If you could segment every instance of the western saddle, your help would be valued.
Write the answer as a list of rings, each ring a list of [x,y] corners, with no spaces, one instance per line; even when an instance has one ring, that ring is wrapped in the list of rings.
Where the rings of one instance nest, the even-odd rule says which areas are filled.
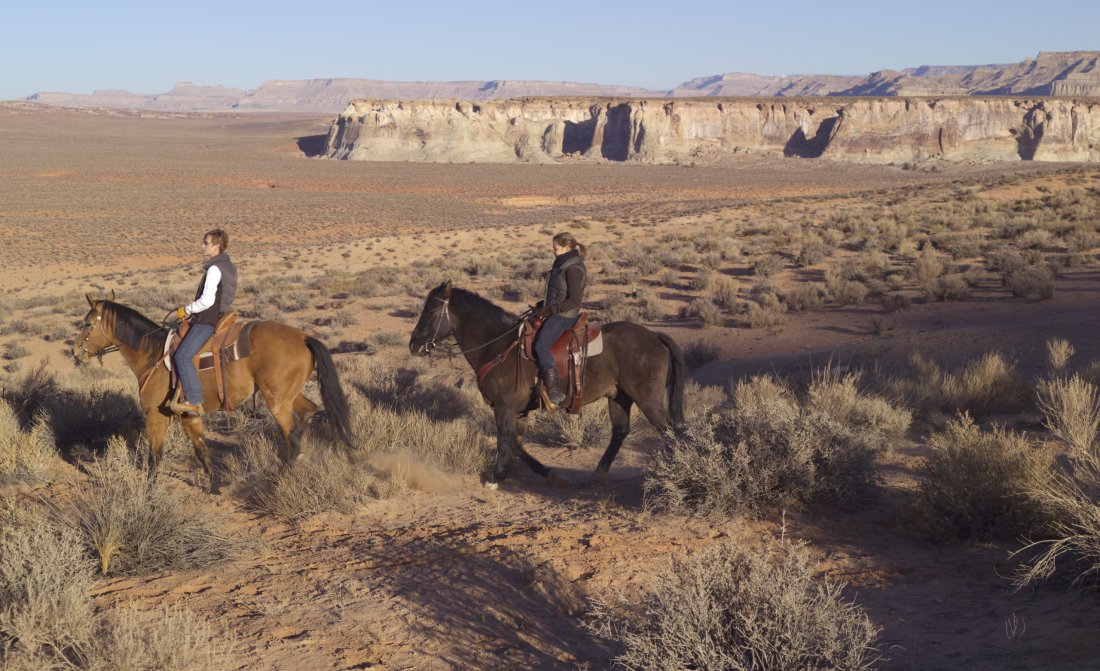
[[[224,366],[230,362],[245,358],[251,354],[249,334],[256,321],[238,321],[236,312],[231,311],[221,316],[216,324],[214,332],[194,359],[199,374],[212,369],[221,409],[232,411],[233,407],[228,397],[227,381],[224,372]],[[190,328],[190,322],[182,321],[175,333],[168,338],[164,362],[171,372],[171,378],[169,396],[173,396],[178,391],[178,376],[171,366],[171,357]]]

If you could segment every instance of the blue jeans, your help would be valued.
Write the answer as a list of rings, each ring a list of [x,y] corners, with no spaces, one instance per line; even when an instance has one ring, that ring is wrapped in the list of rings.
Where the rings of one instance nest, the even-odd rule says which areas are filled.
[[[192,360],[214,332],[214,326],[206,324],[192,324],[173,356],[173,363],[177,372],[186,402],[200,406],[203,402],[203,394],[198,375]]]
[[[538,365],[543,370],[554,367],[555,363],[551,350],[553,345],[561,335],[573,327],[580,317],[566,317],[559,315],[553,315],[545,320],[536,336],[533,348]]]

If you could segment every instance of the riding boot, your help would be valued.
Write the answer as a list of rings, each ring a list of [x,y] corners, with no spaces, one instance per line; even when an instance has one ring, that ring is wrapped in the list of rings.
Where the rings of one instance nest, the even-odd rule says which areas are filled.
[[[556,406],[560,406],[566,399],[566,395],[562,392],[560,388],[558,372],[556,368],[552,366],[543,369],[542,373],[544,385],[546,387],[550,401]]]

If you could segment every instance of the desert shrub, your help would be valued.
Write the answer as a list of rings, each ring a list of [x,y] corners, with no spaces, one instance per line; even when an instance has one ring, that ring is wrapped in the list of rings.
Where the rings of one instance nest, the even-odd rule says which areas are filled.
[[[716,276],[714,272],[708,270],[694,274],[688,282],[688,287],[694,291],[709,291]]]
[[[860,281],[845,279],[839,271],[831,268],[825,272],[825,283],[827,291],[832,300],[842,306],[863,304],[870,292],[867,286]]]
[[[820,307],[824,301],[826,293],[824,284],[817,282],[798,283],[794,288],[780,295],[780,299],[791,311],[802,311]]]
[[[755,276],[762,278],[770,278],[782,271],[784,263],[781,257],[774,255],[769,255],[755,261],[752,265],[752,271]]]
[[[93,569],[84,540],[77,531],[41,506],[17,508],[10,506],[0,512],[0,635],[5,644],[0,650],[0,666],[6,669],[92,669],[179,669],[183,671],[234,669],[231,644],[208,624],[187,611],[166,605],[144,614],[129,607],[112,608],[97,616],[90,594],[94,585]]]
[[[695,320],[703,327],[724,325],[725,321],[722,310],[713,301],[708,298],[699,298],[692,301],[685,311],[687,316]]]
[[[929,295],[934,295],[936,282],[946,271],[945,264],[940,260],[939,256],[931,242],[926,242],[921,250],[913,267],[914,278],[919,286]]]
[[[833,248],[820,239],[814,239],[807,241],[800,246],[796,259],[796,264],[801,267],[811,266],[816,265],[826,259],[833,253]]]
[[[719,359],[721,355],[721,348],[712,342],[706,341],[693,341],[682,347],[682,349],[685,365],[689,371],[695,370],[706,364]]]
[[[356,459],[355,455],[308,438],[304,439],[302,452],[291,468],[284,468],[277,456],[276,442],[269,433],[249,433],[241,435],[241,452],[229,458],[227,470],[237,492],[252,509],[290,520],[298,520],[326,511],[349,513],[357,506],[369,500],[387,496],[390,484]]]
[[[612,293],[605,299],[602,310],[600,314],[600,320],[605,323],[617,321],[627,321],[637,323],[644,321],[644,313],[642,308],[637,304],[628,302],[623,294],[619,293]]]
[[[710,297],[713,302],[722,309],[729,311],[733,311],[737,309],[739,304],[737,287],[733,280],[727,277],[718,277],[713,283]]]
[[[709,413],[686,423],[682,431],[668,438],[670,448],[659,452],[646,476],[645,488],[658,507],[675,512],[692,512],[710,515],[759,514],[767,507],[788,502],[805,502],[818,499],[848,500],[866,491],[874,483],[873,460],[886,447],[888,427],[899,425],[869,419],[883,414],[880,409],[861,411],[822,407],[827,396],[842,397],[847,391],[819,389],[807,401],[800,401],[784,384],[772,377],[759,377],[736,385],[731,401]],[[856,399],[863,403],[868,398],[853,391]]]
[[[572,449],[606,445],[610,438],[610,420],[606,404],[600,403],[585,409],[581,414],[571,415],[565,412],[545,413],[538,413],[529,430],[530,437],[548,446]],[[635,409],[631,415],[636,418],[640,413]]]
[[[964,300],[970,296],[971,291],[970,284],[965,273],[950,273],[941,276],[929,279],[920,285],[929,300],[940,301],[953,301]]]
[[[74,530],[59,523],[41,507],[19,509],[9,507],[0,512],[0,638],[5,639],[4,650],[0,648],[0,665],[17,661],[40,662],[42,668],[51,668],[50,662],[78,658],[93,635],[93,604],[87,596],[95,580],[83,541]]]
[[[1092,453],[1075,452],[1070,459],[1071,469],[1058,469],[1048,481],[1036,483],[1029,488],[1027,495],[1041,506],[1047,522],[1041,533],[1032,535],[1041,539],[1030,543],[1015,554],[1024,555],[1024,559],[1012,578],[1018,588],[1050,578],[1061,565],[1076,573],[1073,584],[1094,583],[1100,571],[1100,460]]]
[[[1042,522],[1042,512],[1038,503],[1026,493],[1044,487],[1049,480],[1051,457],[1034,446],[1025,436],[997,427],[988,432],[981,431],[970,416],[964,413],[948,423],[944,430],[931,436],[928,443],[932,453],[925,459],[925,479],[921,482],[913,507],[917,526],[925,535],[940,541],[989,540],[996,538],[1011,538],[1034,528]]]
[[[90,647],[86,669],[171,669],[175,671],[228,671],[237,667],[233,657],[233,646],[230,640],[208,622],[177,606],[163,605],[144,612],[132,606],[121,606],[108,611],[100,623],[100,630]]]
[[[782,314],[784,306],[774,294],[768,294],[758,302],[750,303],[746,316],[746,320],[750,328],[761,328],[770,329],[781,325],[784,321]]]
[[[104,574],[137,574],[166,569],[183,569],[210,566],[235,556],[246,545],[220,531],[206,516],[197,515],[191,506],[166,489],[160,479],[149,478],[146,472],[137,466],[124,440],[117,438],[111,440],[104,457],[86,466],[88,478],[79,484],[70,507],[71,523],[82,538],[89,552],[98,558],[100,569]]]
[[[1004,278],[1005,287],[1015,296],[1036,300],[1047,300],[1053,297],[1054,291],[1054,273],[1048,266],[1039,264],[1026,267],[1006,274]]]
[[[654,321],[662,319],[664,315],[659,297],[652,291],[643,287],[639,287],[636,292],[636,296],[638,301],[638,306],[641,311],[641,315],[645,320]]]
[[[1075,352],[1075,349],[1069,341],[1062,338],[1053,338],[1047,341],[1046,346],[1048,361],[1052,369],[1056,373],[1060,373],[1065,369],[1068,362]]]
[[[854,372],[844,372],[835,368],[828,367],[815,372],[806,393],[806,407],[829,416],[854,430],[867,432],[887,438],[897,438],[907,431],[912,421],[912,413],[902,405],[879,396],[866,393],[860,390],[861,374]]]
[[[1067,443],[1080,457],[1095,454],[1097,432],[1100,428],[1100,390],[1096,386],[1077,375],[1067,378],[1056,377],[1041,381],[1037,386],[1037,403],[1044,416],[1044,425],[1056,436]]]
[[[912,354],[909,361],[915,372],[908,391],[912,403],[926,415],[934,410],[950,414],[966,412],[978,419],[997,414],[1017,412],[1028,406],[1031,398],[1031,389],[1016,369],[1015,363],[998,352],[988,352],[980,358],[966,363],[959,371],[946,371],[931,359],[919,353]]]
[[[638,604],[597,602],[590,615],[589,627],[597,634],[620,642],[624,651],[612,661],[620,668],[645,670],[720,669],[734,671],[784,671],[792,669],[856,670],[873,668],[879,658],[875,645],[878,630],[861,608],[842,598],[844,583],[817,578],[810,554],[803,544],[782,540],[769,540],[763,548],[744,548],[728,544],[710,548],[684,560],[674,559],[670,567],[657,576],[654,586],[643,594]]]
[[[27,429],[20,426],[19,418],[8,402],[0,398],[0,482],[36,479],[53,462],[57,455],[56,445],[45,416],[39,415]]]

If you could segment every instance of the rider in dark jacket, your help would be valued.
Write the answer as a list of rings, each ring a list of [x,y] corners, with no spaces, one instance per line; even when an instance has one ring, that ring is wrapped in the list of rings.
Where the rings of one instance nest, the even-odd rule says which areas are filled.
[[[543,381],[552,402],[557,406],[565,400],[565,394],[560,388],[557,370],[551,350],[556,340],[576,323],[579,315],[588,273],[583,262],[587,249],[576,240],[571,233],[564,232],[553,236],[553,247],[556,258],[548,275],[546,297],[535,313],[545,319],[536,336],[533,348]]]
[[[231,310],[237,287],[237,270],[226,252],[228,245],[228,236],[222,229],[213,229],[203,237],[204,273],[193,302],[177,309],[177,316],[182,320],[190,317],[191,321],[189,330],[173,355],[173,364],[178,375],[184,398],[170,402],[170,409],[177,414],[203,414],[203,400],[202,387],[193,363],[193,358],[210,338],[220,317]]]

